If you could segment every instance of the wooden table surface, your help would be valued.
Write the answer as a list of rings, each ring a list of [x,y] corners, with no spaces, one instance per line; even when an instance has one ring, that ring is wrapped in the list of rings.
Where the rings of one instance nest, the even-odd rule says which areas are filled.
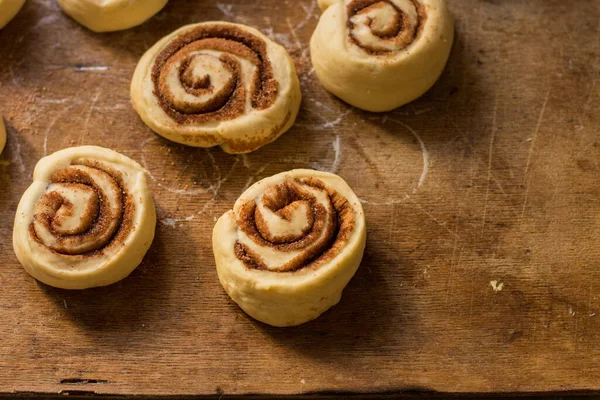
[[[147,24],[119,33],[93,34],[62,14],[54,0],[29,0],[18,16],[0,33],[0,112],[7,122],[8,146],[0,158],[0,392],[175,395],[298,394],[304,393],[430,391],[445,393],[518,393],[600,391],[600,249],[600,138],[599,133],[600,1],[530,0],[526,1],[448,0],[456,22],[456,38],[449,64],[438,83],[422,98],[391,113],[373,114],[354,109],[326,93],[311,70],[308,42],[320,14],[315,0],[275,0],[173,1]],[[362,266],[343,294],[342,302],[315,321],[296,328],[276,329],[251,320],[226,296],[217,279],[210,240],[214,220],[229,208],[248,185],[264,177],[300,166],[336,172],[348,181],[363,202],[368,223],[368,243]],[[129,82],[138,59],[159,38],[184,24],[208,20],[228,20],[255,26],[285,46],[296,60],[305,100],[295,126],[276,142],[246,156],[231,156],[220,151],[189,148],[163,140],[143,124],[129,102]],[[128,278],[110,287],[83,291],[58,290],[36,282],[19,266],[10,243],[15,209],[39,158],[62,148],[85,143],[110,147],[140,162],[148,170],[159,217],[156,238],[142,265]]]

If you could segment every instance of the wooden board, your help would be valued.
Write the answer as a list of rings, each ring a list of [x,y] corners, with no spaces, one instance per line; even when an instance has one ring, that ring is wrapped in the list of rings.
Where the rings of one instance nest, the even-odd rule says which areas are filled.
[[[62,15],[54,0],[29,0],[23,11],[0,34],[0,110],[8,124],[8,146],[0,159],[0,393],[26,392],[170,395],[283,394],[428,390],[446,393],[496,393],[600,391],[600,273],[599,102],[600,7],[597,1],[492,1],[450,0],[450,8],[456,19],[456,40],[447,69],[433,89],[417,101],[392,113],[372,114],[349,107],[324,91],[311,70],[307,43],[320,14],[315,1],[229,0],[223,2],[174,0],[149,23],[121,33],[93,34]],[[246,186],[259,179],[295,167],[309,167],[336,172],[346,179],[363,201],[368,223],[368,242],[363,265],[345,291],[341,303],[313,322],[293,329],[274,329],[251,320],[231,302],[218,283],[209,239],[215,219],[229,208]],[[304,98],[297,124],[275,143],[245,157],[175,145],[153,134],[140,120],[129,103],[129,82],[138,58],[159,38],[186,23],[220,19],[245,23],[261,29],[286,46],[297,62]],[[155,241],[142,266],[122,282],[106,288],[76,292],[59,290],[37,283],[23,271],[12,252],[12,223],[18,200],[31,181],[32,170],[40,157],[62,148],[82,144],[104,145],[132,157],[148,169],[160,220]]]

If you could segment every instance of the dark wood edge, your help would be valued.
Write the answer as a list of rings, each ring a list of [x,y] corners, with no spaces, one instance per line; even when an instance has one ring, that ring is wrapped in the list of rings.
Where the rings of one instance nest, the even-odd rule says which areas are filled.
[[[29,392],[18,392],[12,393],[0,392],[0,399],[21,399],[26,398],[45,399],[65,399],[65,397],[76,399],[108,398],[118,400],[123,399],[154,400],[219,399],[270,400],[279,399],[290,400],[299,399],[321,400],[332,399],[391,399],[395,398],[410,399],[443,399],[456,398],[473,400],[480,399],[496,399],[517,398],[521,400],[536,399],[555,399],[563,397],[594,399],[600,400],[600,391],[582,390],[571,390],[548,392],[467,393],[444,393],[426,389],[415,388],[414,389],[383,391],[370,393],[343,391],[330,391],[308,392],[298,395],[252,394],[230,394],[190,395],[131,395],[99,394],[92,390],[78,389],[69,389],[63,390],[59,393]]]

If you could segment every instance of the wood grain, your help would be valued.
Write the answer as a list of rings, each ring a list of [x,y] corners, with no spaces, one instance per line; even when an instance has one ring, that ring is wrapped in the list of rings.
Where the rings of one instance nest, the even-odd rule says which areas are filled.
[[[424,390],[445,393],[524,393],[580,391],[600,392],[600,273],[599,100],[600,4],[592,0],[579,0],[576,6],[562,0],[496,1],[449,0],[456,23],[456,40],[448,67],[435,87],[420,99],[392,113],[370,114],[350,107],[325,92],[311,71],[307,43],[320,15],[315,1],[231,0],[222,3],[174,0],[147,24],[121,33],[93,34],[63,15],[53,0],[30,0],[13,22],[0,32],[0,111],[6,118],[9,141],[0,163],[0,392],[62,393],[77,390],[99,394],[198,395],[346,393]],[[334,171],[346,179],[363,201],[369,227],[365,261],[345,291],[341,303],[315,321],[295,329],[274,329],[251,320],[231,302],[217,281],[210,242],[213,223],[253,181],[299,166]],[[225,155],[222,151],[187,148],[157,137],[141,122],[129,103],[129,82],[138,59],[155,41],[185,23],[222,19],[254,25],[284,45],[296,59],[305,99],[296,125],[276,142],[246,157]],[[40,157],[62,148],[89,143],[112,148],[142,163],[149,171],[160,220],[156,238],[142,266],[124,281],[106,288],[73,292],[46,287],[30,278],[18,264],[11,245],[12,223],[18,200],[31,181],[32,171]]]

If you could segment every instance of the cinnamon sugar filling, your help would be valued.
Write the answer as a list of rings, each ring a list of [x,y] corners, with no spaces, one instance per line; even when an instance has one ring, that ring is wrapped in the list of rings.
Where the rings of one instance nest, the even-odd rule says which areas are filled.
[[[33,239],[50,250],[63,255],[89,257],[95,255],[112,246],[122,244],[131,230],[135,206],[132,197],[128,192],[120,172],[102,162],[86,159],[80,159],[72,162],[70,166],[61,169],[52,174],[47,192],[41,196],[36,205],[33,222],[29,225],[29,231]]]
[[[414,6],[418,17],[415,25],[411,20],[408,14],[400,8],[391,0],[354,0],[346,5],[348,19],[347,24],[348,34],[348,38],[350,42],[370,54],[375,55],[385,55],[406,48],[416,40],[421,32],[425,23],[426,17],[425,7],[417,0],[409,0]],[[357,26],[352,20],[356,16],[365,16],[367,21],[368,28],[374,36],[378,38],[381,42],[393,45],[393,49],[373,43],[364,43],[356,36],[354,32]],[[390,5],[395,13],[391,16],[392,22],[384,26],[379,26],[373,18],[368,15],[375,12],[380,8]]]
[[[327,262],[340,253],[346,245],[354,229],[355,222],[354,211],[346,199],[319,179],[313,178],[302,178],[287,180],[266,190],[258,201],[252,200],[242,206],[236,218],[239,228],[255,245],[243,244],[239,239],[234,246],[235,255],[249,268],[287,272],[291,272],[306,268],[315,268]],[[269,260],[264,260],[260,253],[261,248],[280,254],[292,254],[291,258],[282,257],[284,263],[276,268],[269,268]],[[269,217],[264,215],[264,209],[270,210],[277,218],[282,220],[287,234],[277,236],[269,226]],[[318,197],[326,198],[327,204],[320,204]]]
[[[263,39],[237,27],[226,25],[212,25],[197,27],[180,35],[172,41],[160,52],[155,61],[151,76],[154,86],[154,93],[161,108],[179,124],[199,124],[211,121],[231,120],[243,114],[246,109],[247,90],[243,79],[240,59],[247,60],[255,66],[255,71],[248,85],[249,89],[250,107],[259,110],[269,108],[276,100],[278,89],[278,82],[274,78],[272,66],[267,55],[267,46]],[[194,71],[193,64],[196,57],[213,57],[218,59],[218,68],[228,75],[226,83],[218,90],[212,83],[209,73],[197,77]],[[171,90],[167,74],[175,65],[179,65],[178,78],[185,93],[195,96],[209,96],[205,102],[197,102],[179,98]],[[221,52],[220,56],[214,54],[201,51]]]

